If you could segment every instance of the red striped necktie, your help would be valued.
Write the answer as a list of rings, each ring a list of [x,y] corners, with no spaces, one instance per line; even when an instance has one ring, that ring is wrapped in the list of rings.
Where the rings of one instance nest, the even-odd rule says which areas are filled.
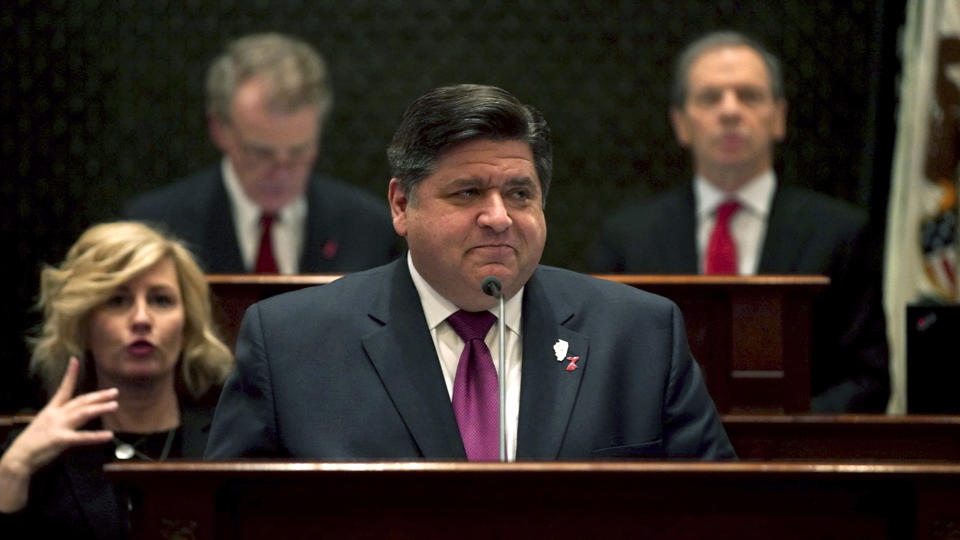
[[[705,274],[738,274],[737,255],[736,246],[730,231],[730,221],[732,217],[740,207],[739,202],[733,200],[722,203],[716,210],[716,221],[708,243]]]
[[[264,274],[275,274],[279,273],[272,245],[272,225],[276,218],[276,215],[271,213],[263,213],[260,218],[261,228],[261,235],[259,249],[255,266],[255,273]]]

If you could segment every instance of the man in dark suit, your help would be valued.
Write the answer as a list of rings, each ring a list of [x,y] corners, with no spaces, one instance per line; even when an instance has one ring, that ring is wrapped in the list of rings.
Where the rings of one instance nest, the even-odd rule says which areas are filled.
[[[814,316],[812,378],[813,412],[884,412],[889,395],[888,353],[880,292],[881,271],[866,236],[867,215],[848,204],[808,190],[780,185],[772,169],[774,146],[785,134],[786,105],[778,60],[758,43],[732,31],[706,35],[688,46],[678,59],[672,95],[671,119],[678,141],[692,153],[695,171],[694,182],[639,204],[627,206],[607,219],[589,257],[591,269],[597,272],[771,274],[822,274],[831,278],[831,285],[816,302]]]
[[[188,243],[208,273],[307,273],[355,271],[382,264],[394,258],[399,252],[386,207],[376,199],[357,188],[311,172],[318,154],[323,121],[332,105],[332,93],[321,56],[306,43],[280,34],[257,34],[238,39],[212,64],[206,81],[210,135],[225,157],[218,165],[137,198],[124,208],[126,217],[159,224]]]
[[[552,154],[547,125],[538,112],[499,88],[461,84],[431,91],[409,106],[387,152],[393,173],[388,190],[394,228],[410,245],[407,256],[388,265],[351,275],[327,285],[275,297],[252,306],[245,316],[237,346],[237,367],[222,392],[205,457],[216,459],[263,456],[323,459],[497,459],[498,377],[504,378],[505,459],[572,459],[622,457],[733,458],[733,452],[687,344],[680,312],[671,301],[622,285],[539,264],[546,237],[543,208],[552,175]],[[490,276],[499,279],[505,301],[504,370],[492,361],[499,353],[496,300],[483,292],[482,283]]]

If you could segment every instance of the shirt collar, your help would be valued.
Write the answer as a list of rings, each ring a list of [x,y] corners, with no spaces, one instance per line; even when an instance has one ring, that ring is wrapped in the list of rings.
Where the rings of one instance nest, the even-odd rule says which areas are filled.
[[[430,285],[417,270],[408,251],[407,256],[407,263],[414,284],[418,292],[426,319],[428,329],[432,331],[460,308],[445,298]],[[505,324],[509,330],[519,334],[523,293],[524,289],[522,287],[519,292],[505,302]],[[495,306],[487,311],[498,317],[499,308]]]
[[[776,188],[776,177],[772,169],[768,170],[746,183],[742,187],[732,194],[718,189],[701,175],[696,176],[694,182],[694,190],[697,209],[697,217],[702,218],[712,215],[720,204],[730,199],[735,199],[746,209],[764,219],[769,213],[772,202],[772,198]]]
[[[247,196],[243,190],[234,167],[228,156],[224,156],[221,167],[225,185],[236,219],[239,223],[248,225],[252,224],[258,227],[261,215],[261,211],[257,204]],[[293,223],[305,216],[307,207],[305,195],[301,195],[277,212],[278,221],[282,223]]]

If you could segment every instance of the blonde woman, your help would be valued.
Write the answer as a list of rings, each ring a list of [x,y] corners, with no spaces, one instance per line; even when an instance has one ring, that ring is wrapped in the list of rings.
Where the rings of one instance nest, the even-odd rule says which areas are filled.
[[[25,529],[36,537],[123,538],[127,533],[126,497],[102,478],[102,464],[113,459],[163,460],[176,457],[201,457],[219,387],[232,365],[232,355],[213,330],[208,286],[192,255],[179,243],[137,222],[119,222],[92,226],[74,243],[61,266],[42,271],[39,305],[44,315],[39,335],[32,341],[31,369],[40,376],[52,397],[31,423],[7,447],[0,462],[0,530]]]

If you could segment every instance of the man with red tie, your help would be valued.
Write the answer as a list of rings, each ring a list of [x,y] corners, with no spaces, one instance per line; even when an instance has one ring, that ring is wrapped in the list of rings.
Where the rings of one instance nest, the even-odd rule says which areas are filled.
[[[308,43],[288,36],[273,33],[251,35],[233,41],[225,52],[212,63],[207,76],[207,113],[211,137],[224,156],[220,164],[136,198],[125,207],[126,217],[158,224],[187,242],[207,273],[338,273],[368,268],[390,261],[399,251],[387,208],[374,197],[353,186],[312,172],[320,147],[323,123],[332,105],[332,93],[323,59]]]
[[[734,454],[689,348],[678,307],[666,299],[627,286],[539,264],[547,234],[544,208],[552,173],[552,153],[547,124],[538,111],[498,87],[459,84],[430,91],[408,107],[387,151],[393,175],[387,191],[395,230],[410,246],[406,256],[385,266],[346,276],[330,284],[278,296],[253,305],[243,319],[236,349],[237,368],[226,383],[218,405],[205,457],[215,459],[262,456],[319,459],[465,459],[484,462],[499,459],[499,381],[503,382],[504,453],[507,460],[662,458],[731,459]],[[499,280],[504,301],[503,336],[499,332],[497,301],[486,289],[491,277]],[[493,360],[503,352],[503,370]]]
[[[810,191],[780,184],[773,168],[774,144],[784,138],[787,109],[779,60],[757,42],[736,32],[718,32],[706,35],[689,45],[678,58],[674,75],[670,116],[677,140],[692,156],[695,174],[693,183],[616,212],[606,221],[590,255],[590,269],[597,272],[734,274],[822,274],[832,278],[830,288],[818,299],[815,310],[812,375],[812,410],[819,412],[884,412],[889,394],[888,354],[880,293],[880,268],[870,266],[865,237],[867,215],[849,204]]]

